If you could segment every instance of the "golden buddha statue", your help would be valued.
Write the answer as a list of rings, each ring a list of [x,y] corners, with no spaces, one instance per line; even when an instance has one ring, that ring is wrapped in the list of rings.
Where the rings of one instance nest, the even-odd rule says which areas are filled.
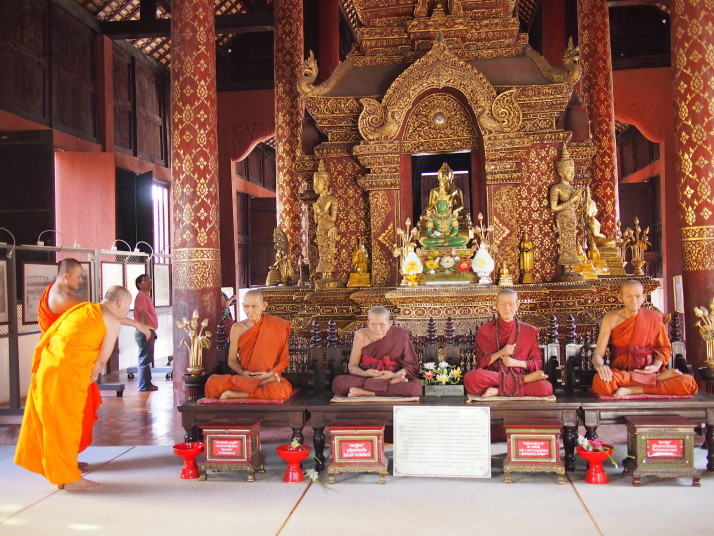
[[[337,257],[337,244],[340,237],[336,224],[338,209],[338,200],[331,193],[328,187],[329,183],[329,175],[325,167],[324,161],[320,160],[318,171],[313,174],[313,190],[319,195],[318,199],[312,204],[314,219],[316,226],[316,238],[319,260],[315,271],[320,277],[321,283],[316,282],[316,286],[320,289],[329,288],[335,288],[343,285],[332,277],[336,269]]]
[[[555,226],[557,234],[558,254],[558,263],[564,267],[560,278],[564,281],[579,281],[583,277],[572,268],[580,263],[577,252],[578,207],[581,200],[580,190],[572,185],[574,178],[575,164],[564,143],[561,157],[557,162],[557,172],[561,181],[549,187],[549,205],[555,216]]]
[[[352,268],[349,277],[347,287],[366,287],[370,286],[369,259],[369,255],[364,242],[357,245],[352,256]]]
[[[514,282],[511,274],[508,269],[507,263],[503,263],[500,268],[498,282],[498,286],[513,286]]]
[[[445,189],[445,185],[442,181],[434,203],[435,208],[427,211],[423,218],[425,221],[423,235],[418,242],[426,249],[435,249],[447,247],[454,248],[464,247],[469,240],[468,236],[459,236],[459,225],[458,216],[463,207],[459,207],[454,210],[451,207],[451,203],[452,193],[448,193]]]
[[[428,203],[426,211],[432,211],[436,209],[436,201],[442,189],[448,194],[448,198],[451,209],[455,212],[459,209],[463,210],[464,206],[463,192],[459,187],[455,187],[453,183],[454,172],[447,163],[444,161],[437,174],[439,186],[434,188],[430,191]]]
[[[530,284],[534,283],[532,272],[534,268],[533,245],[530,235],[528,231],[524,231],[519,246],[519,259],[520,279],[522,284]]]
[[[607,238],[608,237],[601,232],[601,225],[596,216],[598,211],[597,206],[591,196],[589,185],[586,189],[585,212],[588,233],[593,239],[598,248],[607,247],[615,247],[615,240]]]

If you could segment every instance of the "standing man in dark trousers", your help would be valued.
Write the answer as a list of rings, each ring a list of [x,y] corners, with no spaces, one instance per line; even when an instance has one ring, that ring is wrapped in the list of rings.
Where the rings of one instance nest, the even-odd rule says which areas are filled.
[[[147,274],[143,274],[136,279],[136,286],[139,291],[135,299],[134,310],[134,319],[147,325],[151,331],[151,335],[148,339],[144,334],[137,330],[135,333],[135,339],[139,348],[138,363],[138,378],[140,391],[155,391],[159,388],[151,383],[151,368],[154,357],[154,351],[156,336],[156,331],[158,328],[158,319],[151,295],[152,286],[152,282],[150,278]]]

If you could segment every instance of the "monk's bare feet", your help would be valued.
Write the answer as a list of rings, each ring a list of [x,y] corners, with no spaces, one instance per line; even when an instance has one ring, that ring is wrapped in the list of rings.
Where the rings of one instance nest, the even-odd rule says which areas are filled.
[[[89,467],[89,463],[88,462],[84,462],[78,461],[78,470],[79,468],[82,472],[86,472],[87,471]]]
[[[273,382],[279,381],[279,376],[276,374],[272,374],[267,378],[262,380],[260,386]]]
[[[390,384],[396,384],[401,383],[408,382],[408,380],[407,378],[400,375],[395,377],[390,380]]]
[[[223,400],[237,399],[244,398],[248,397],[248,393],[238,391],[230,390],[226,390],[220,395],[220,399]]]
[[[524,376],[523,381],[525,383],[529,383],[537,381],[546,380],[548,379],[547,375],[541,370],[537,370],[530,373]]]
[[[682,375],[682,372],[676,369],[667,369],[659,373],[658,373],[656,378],[658,382],[659,381],[665,380],[680,376]]]
[[[621,387],[617,389],[617,390],[613,392],[613,396],[618,397],[628,396],[639,395],[643,394],[643,390],[642,387],[636,386],[631,386],[629,387]]]
[[[356,397],[375,396],[375,393],[361,388],[355,387],[351,387],[349,390],[347,397]]]
[[[79,480],[61,485],[57,486],[61,489],[68,491],[91,491],[98,490],[104,486],[100,483],[83,478],[79,479]]]
[[[489,387],[491,388],[487,388],[481,396],[485,398],[497,396],[499,392],[498,388],[494,387]]]

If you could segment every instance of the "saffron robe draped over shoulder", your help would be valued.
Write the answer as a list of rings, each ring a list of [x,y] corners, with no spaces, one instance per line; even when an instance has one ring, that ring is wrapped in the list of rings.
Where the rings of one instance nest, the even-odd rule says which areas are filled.
[[[291,326],[291,322],[269,315],[264,315],[257,323],[242,334],[238,340],[238,354],[239,362],[243,370],[254,372],[268,371],[277,373],[281,379],[261,385],[260,379],[228,374],[210,376],[205,387],[205,393],[208,398],[219,398],[222,393],[227,390],[233,390],[247,393],[251,398],[262,399],[286,399],[290,397],[292,390],[291,384],[282,376],[282,372],[289,364],[288,344]]]
[[[662,363],[661,371],[668,365],[672,350],[660,313],[642,307],[635,316],[629,318],[615,327],[611,332],[610,341],[611,360],[610,367],[614,376],[610,382],[605,382],[596,374],[593,379],[593,391],[597,394],[611,396],[620,387],[641,386],[645,394],[655,394],[689,396],[697,393],[698,387],[693,377],[686,374],[668,379],[658,381],[655,374],[645,374],[634,371],[641,369],[657,361]]]
[[[477,368],[467,373],[464,378],[465,389],[469,394],[480,395],[490,387],[498,387],[500,396],[548,396],[552,394],[552,384],[546,380],[540,380],[524,384],[521,378],[531,372],[543,369],[542,355],[538,345],[538,329],[529,324],[519,321],[520,331],[517,342],[516,321],[506,322],[500,319],[496,319],[481,326],[477,332],[476,351]],[[506,345],[516,343],[516,348],[511,358],[526,362],[527,368],[515,367],[504,367],[500,358],[489,365],[492,355]],[[504,375],[506,385],[508,392],[504,392]],[[498,344],[496,339],[498,329]]]
[[[393,371],[404,369],[406,373],[406,378],[410,381],[391,384],[389,380],[363,377],[349,374],[337,376],[333,381],[332,388],[334,394],[338,396],[347,396],[351,387],[357,387],[373,392],[379,396],[421,396],[422,392],[421,382],[418,378],[418,360],[411,341],[409,330],[396,326],[391,326],[383,338],[368,344],[362,348],[362,356],[360,367],[365,370],[369,368],[384,369],[386,364]]]
[[[32,367],[32,377],[15,456],[15,463],[29,470],[44,475],[52,484],[64,484],[78,480],[82,477],[77,465],[77,457],[82,439],[82,423],[91,373],[99,353],[106,331],[100,304],[90,303],[80,303],[61,315],[42,337],[34,353]]]
[[[99,419],[97,414],[99,406],[103,403],[99,387],[97,383],[93,382],[89,387],[87,391],[87,400],[85,406],[82,427],[83,431],[79,449],[79,453],[87,448],[92,442],[93,428],[94,423]],[[56,314],[51,311],[49,304],[49,296],[52,286],[56,283],[52,283],[43,290],[38,306],[38,322],[42,334],[48,331],[61,315]]]

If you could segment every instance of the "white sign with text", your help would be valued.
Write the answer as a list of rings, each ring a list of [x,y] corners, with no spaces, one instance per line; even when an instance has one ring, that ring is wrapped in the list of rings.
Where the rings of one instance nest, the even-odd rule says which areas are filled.
[[[477,406],[463,407],[449,407],[395,406],[393,411],[394,433],[394,455],[393,472],[394,476],[421,476],[491,478],[490,408]]]

